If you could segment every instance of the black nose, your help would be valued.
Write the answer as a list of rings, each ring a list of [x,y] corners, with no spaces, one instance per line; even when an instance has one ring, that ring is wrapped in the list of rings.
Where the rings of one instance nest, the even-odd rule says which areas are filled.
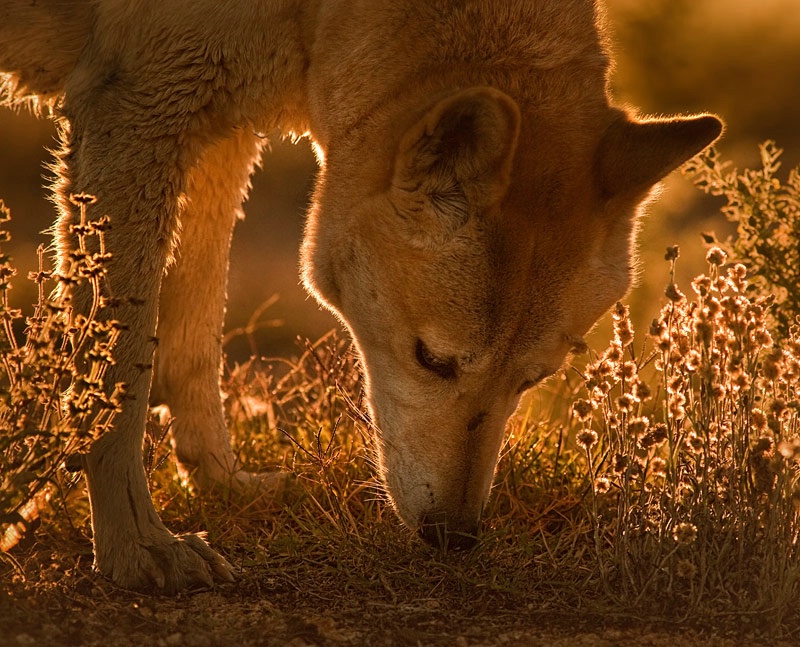
[[[474,547],[478,540],[478,523],[449,523],[440,515],[430,515],[423,518],[419,531],[420,535],[429,545],[445,551],[450,550],[465,551]]]

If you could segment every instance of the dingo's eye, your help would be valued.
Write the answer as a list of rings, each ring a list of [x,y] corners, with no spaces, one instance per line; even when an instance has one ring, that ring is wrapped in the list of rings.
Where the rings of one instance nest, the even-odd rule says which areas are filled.
[[[457,376],[457,364],[455,359],[444,359],[434,355],[421,340],[417,340],[416,349],[416,360],[421,367],[443,379],[452,380]]]

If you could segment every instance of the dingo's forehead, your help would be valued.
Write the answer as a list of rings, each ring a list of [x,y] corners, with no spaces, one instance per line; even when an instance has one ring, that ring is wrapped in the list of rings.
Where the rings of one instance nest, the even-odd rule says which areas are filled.
[[[452,362],[465,374],[478,373],[507,364],[535,364],[548,371],[556,369],[569,345],[568,340],[583,334],[586,330],[572,330],[568,303],[564,300],[584,259],[576,253],[572,257],[573,266],[566,263],[570,248],[544,236],[538,241],[531,225],[523,230],[506,232],[479,230],[462,233],[440,249],[422,254],[416,252],[398,262],[398,266],[380,277],[374,286],[396,325],[394,334],[417,337],[435,357]]]

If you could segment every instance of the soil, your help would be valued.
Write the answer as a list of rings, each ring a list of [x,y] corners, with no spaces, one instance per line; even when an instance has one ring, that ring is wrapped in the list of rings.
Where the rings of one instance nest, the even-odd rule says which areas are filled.
[[[573,612],[550,608],[545,599],[527,603],[511,595],[475,596],[464,590],[443,590],[420,597],[418,592],[396,591],[390,579],[378,573],[371,586],[357,586],[351,577],[337,579],[334,562],[318,564],[318,575],[303,556],[281,561],[280,566],[240,564],[238,582],[170,597],[145,595],[121,590],[91,571],[91,556],[88,545],[75,545],[69,554],[61,544],[55,552],[41,540],[33,550],[16,552],[26,560],[15,574],[3,573],[5,584],[0,592],[0,646],[138,647],[147,644],[161,647],[352,646],[442,646],[609,647],[613,646],[692,647],[726,647],[760,645],[788,646],[799,644],[789,637],[773,640],[749,631],[746,625],[715,629],[622,616],[592,617],[576,608]]]

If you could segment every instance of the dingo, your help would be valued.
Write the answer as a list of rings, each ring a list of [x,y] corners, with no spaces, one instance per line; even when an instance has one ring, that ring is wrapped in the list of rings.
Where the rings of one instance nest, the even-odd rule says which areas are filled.
[[[606,88],[609,64],[596,3],[591,0],[127,0],[0,0],[0,100],[9,105],[50,103],[60,125],[57,249],[64,260],[72,244],[68,228],[76,216],[69,194],[88,192],[111,217],[109,282],[118,297],[136,297],[103,314],[127,323],[108,383],[128,382],[132,395],[111,432],[96,442],[83,463],[92,505],[96,568],[124,587],[158,586],[168,591],[231,576],[230,566],[197,536],[175,537],[162,525],[151,503],[140,457],[148,401],[167,403],[175,419],[171,440],[178,463],[202,485],[252,478],[236,469],[219,398],[220,345],[230,236],[263,144],[257,131],[310,136],[321,165],[302,250],[304,285],[349,328],[364,361],[369,407],[376,427],[380,472],[399,516],[428,540],[470,544],[491,484],[506,422],[523,392],[559,368],[575,343],[628,288],[637,208],[657,181],[719,136],[722,123],[712,115],[644,121],[610,104]],[[154,357],[153,335],[159,339],[155,370],[139,373]]]

